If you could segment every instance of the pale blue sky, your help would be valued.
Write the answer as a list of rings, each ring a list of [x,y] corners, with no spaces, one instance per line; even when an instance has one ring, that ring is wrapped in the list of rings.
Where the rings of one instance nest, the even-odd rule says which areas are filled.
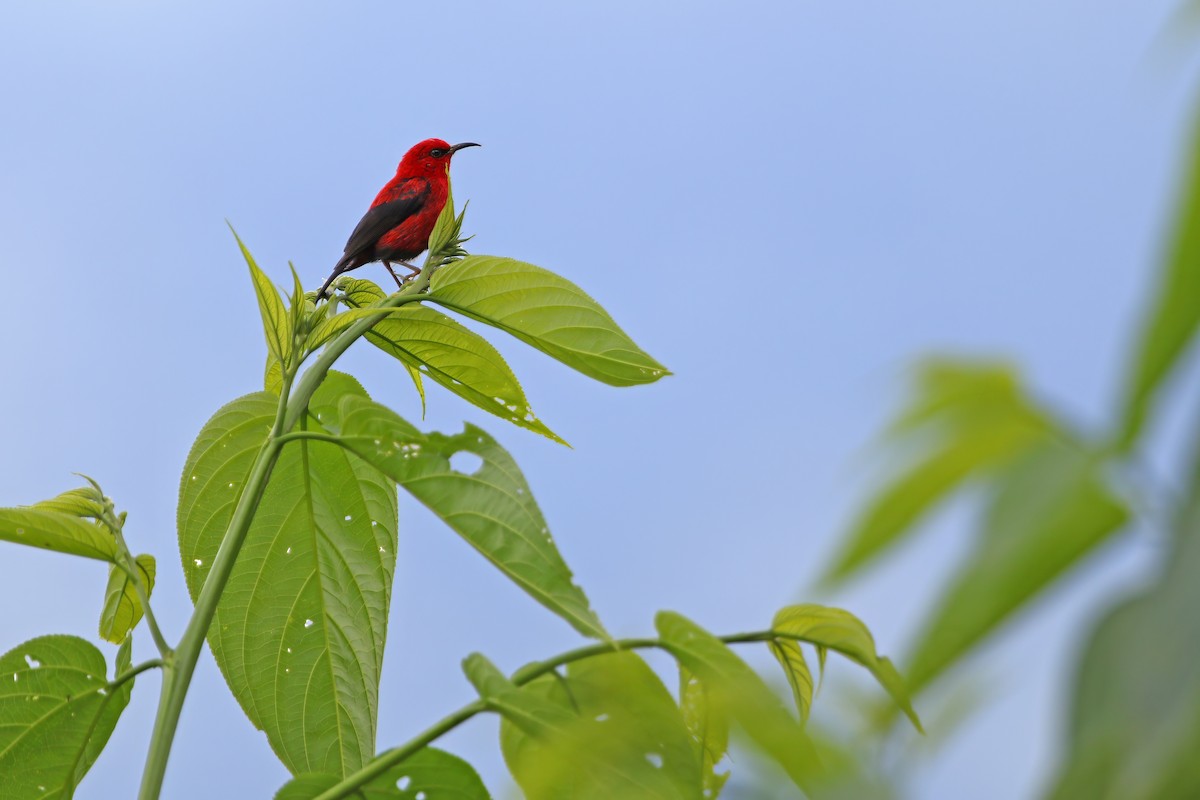
[[[352,227],[408,145],[429,136],[484,144],[455,158],[455,195],[469,199],[473,251],[518,257],[560,272],[593,293],[636,340],[677,374],[655,386],[621,391],[590,382],[511,340],[498,339],[541,418],[575,446],[571,451],[490,418],[434,386],[426,427],[455,431],[465,418],[495,433],[523,466],[567,560],[615,635],[647,634],[655,609],[674,608],[719,633],[765,626],[776,608],[801,598],[879,468],[868,442],[900,400],[904,367],[927,352],[1003,355],[1020,361],[1043,396],[1093,426],[1112,413],[1124,346],[1148,288],[1190,105],[1189,80],[1147,59],[1172,3],[1062,0],[860,2],[352,3],[8,2],[0,7],[0,253],[9,294],[0,323],[6,354],[0,506],[31,502],[75,485],[74,470],[91,473],[128,512],[131,546],[160,558],[156,608],[172,639],[189,613],[173,529],[178,474],[194,433],[221,404],[260,385],[264,344],[244,266],[224,223],[227,217],[277,282],[292,259],[310,288],[325,278]],[[381,711],[380,748],[397,743],[472,697],[457,662],[479,649],[507,670],[578,643],[570,629],[510,585],[433,517],[405,498]],[[1036,613],[987,648],[983,674],[1000,679],[999,695],[931,765],[912,776],[913,797],[1003,800],[1029,795],[1053,756],[1070,655],[1093,608],[1146,563],[1147,545],[1130,539],[1110,547]],[[239,710],[207,654],[186,707],[164,797],[269,797],[287,775]],[[99,566],[5,545],[0,563],[0,651],[45,632],[94,636],[105,575]],[[897,656],[963,544],[965,515],[950,513],[909,555],[831,599],[865,618],[884,650]],[[158,690],[154,676],[143,678],[108,750],[81,787],[80,798],[129,798],[137,784]],[[413,420],[420,410],[403,370],[365,347],[346,361],[377,398]],[[493,789],[505,785],[491,721],[478,721],[447,742],[477,763]],[[139,633],[136,657],[150,657],[151,643]]]

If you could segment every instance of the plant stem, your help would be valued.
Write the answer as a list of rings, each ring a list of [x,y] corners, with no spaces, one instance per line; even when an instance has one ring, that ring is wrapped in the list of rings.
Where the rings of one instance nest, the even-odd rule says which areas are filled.
[[[116,538],[120,561],[118,565],[125,573],[133,585],[142,608],[147,625],[157,649],[164,660],[170,661],[174,654],[172,649],[166,641],[159,627],[150,605],[148,588],[144,584],[139,566],[127,547],[122,535],[118,534]]]
[[[107,690],[111,692],[138,675],[150,669],[157,668],[163,668],[167,664],[161,659],[152,659],[132,667],[127,671],[116,677],[106,686]]]
[[[332,340],[293,386],[298,363],[285,370],[274,427],[259,452],[208,575],[196,599],[194,611],[173,656],[165,658],[162,691],[138,800],[159,800],[171,748],[189,686],[209,628],[274,466],[284,445],[294,437],[288,435],[304,414],[312,397],[334,363],[352,344],[386,315],[381,315],[356,322]],[[432,270],[425,268],[420,276],[402,290],[380,303],[380,309],[389,309],[422,299],[421,294],[428,286]]]
[[[345,797],[411,756],[437,739],[478,714],[487,711],[488,707],[483,700],[476,700],[450,714],[401,746],[382,754],[367,765],[316,797],[314,800],[332,800]]]
[[[162,692],[138,800],[158,800],[171,748],[188,688],[205,639],[219,602],[283,444],[279,440],[287,410],[292,373],[285,373],[274,427],[259,452],[209,573],[196,600],[195,608],[170,665],[164,671]]]
[[[476,700],[451,713],[417,736],[398,747],[381,754],[367,765],[317,796],[312,800],[338,800],[365,786],[372,780],[411,756],[437,739],[473,717],[491,709],[483,700]],[[542,661],[529,664],[516,671],[511,678],[513,685],[522,686],[569,663],[600,655],[636,649],[667,648],[662,640],[651,638],[629,638],[594,644],[567,651]],[[768,630],[728,635],[717,638],[727,644],[749,643],[767,641],[773,638],[798,638]]]
[[[334,363],[352,344],[387,315],[381,313],[378,317],[371,317],[356,322],[330,342],[296,383],[295,391],[288,404],[287,414],[283,422],[282,431],[291,431],[305,412],[312,397]],[[377,309],[393,309],[405,304],[424,300],[422,293],[429,284],[428,267],[421,274],[403,289],[381,301]]]

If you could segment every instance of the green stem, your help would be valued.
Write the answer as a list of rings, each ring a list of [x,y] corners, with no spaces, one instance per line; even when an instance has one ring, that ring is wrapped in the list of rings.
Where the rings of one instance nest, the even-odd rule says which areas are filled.
[[[334,786],[318,795],[312,800],[339,800],[348,796],[455,728],[477,715],[491,709],[483,700],[476,700],[451,713],[417,736],[396,748],[386,751],[360,770],[348,776]],[[569,663],[600,655],[636,649],[667,648],[662,640],[650,638],[629,638],[594,644],[567,651],[540,662],[528,664],[515,672],[510,679],[514,685],[522,686]],[[773,638],[798,638],[767,630],[717,637],[726,644],[735,644],[767,641]]]
[[[125,573],[133,585],[142,608],[144,617],[156,647],[163,658],[168,661],[173,658],[173,651],[164,638],[150,605],[148,589],[143,581],[140,569],[119,532],[116,538],[120,560],[118,565]]]
[[[138,798],[142,800],[158,800],[175,733],[194,670],[221,597],[280,452],[286,443],[300,437],[290,434],[307,410],[310,400],[334,363],[353,343],[383,318],[383,314],[356,322],[331,341],[292,387],[298,363],[285,370],[274,427],[259,452],[208,575],[195,602],[195,609],[179,644],[165,666],[159,706]],[[433,270],[425,269],[420,276],[402,290],[379,304],[382,310],[421,300]]]
[[[282,430],[291,431],[305,412],[312,397],[334,363],[349,347],[382,319],[386,315],[380,314],[356,322],[330,342],[320,353],[316,360],[299,379],[289,403]],[[393,309],[411,302],[419,302],[424,299],[422,292],[427,288],[429,281],[428,268],[403,289],[380,302],[378,309]]]
[[[144,616],[156,646],[164,660],[169,662],[174,654],[162,634],[149,602],[149,588],[143,581],[139,567],[123,536],[123,529],[125,514],[115,514],[110,500],[106,499],[105,508],[100,520],[113,534],[117,549],[117,556],[114,565],[123,571],[133,586],[142,608]],[[99,486],[93,482],[99,492]]]
[[[111,692],[138,675],[150,669],[157,668],[163,668],[167,664],[161,659],[152,659],[132,667],[128,670],[115,678],[107,685],[107,690]]]
[[[163,686],[138,800],[158,800],[175,733],[193,673],[219,602],[283,444],[279,439],[283,432],[283,422],[288,409],[292,375],[285,373],[275,425],[260,450],[208,575],[196,600],[194,611],[168,669],[164,670]]]

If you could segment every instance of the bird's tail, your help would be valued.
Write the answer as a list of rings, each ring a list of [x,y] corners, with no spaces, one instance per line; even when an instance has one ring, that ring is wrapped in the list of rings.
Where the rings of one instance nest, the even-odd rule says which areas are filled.
[[[329,296],[328,290],[333,281],[340,275],[353,268],[352,261],[349,256],[343,256],[335,266],[333,271],[324,283],[317,294],[316,300],[319,301]]]

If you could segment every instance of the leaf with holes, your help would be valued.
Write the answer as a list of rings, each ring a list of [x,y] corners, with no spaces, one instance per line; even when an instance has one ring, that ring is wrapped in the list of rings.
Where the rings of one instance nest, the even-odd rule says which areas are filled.
[[[132,680],[112,691],[108,687],[106,659],[96,647],[79,637],[55,635],[33,639],[0,656],[0,798],[69,798],[105,745],[130,697]],[[129,650],[127,645],[118,652],[116,673],[128,670]]]
[[[761,749],[781,766],[800,788],[809,792],[826,777],[814,745],[797,723],[788,714],[779,700],[758,675],[723,642],[681,615],[671,612],[660,612],[656,617],[656,627],[665,647],[683,667],[700,679],[722,708],[727,710]]]
[[[435,513],[497,567],[542,604],[564,618],[582,634],[603,638],[607,635],[582,590],[572,582],[572,574],[556,548],[545,521],[524,478],[511,456],[484,431],[468,424],[460,435],[424,434],[385,407],[359,397],[347,396],[342,402],[340,443],[360,458],[384,472]],[[473,454],[483,462],[470,473],[456,469],[451,460],[462,453]]]
[[[141,602],[134,585],[127,574],[114,564],[110,569],[109,579],[105,594],[105,600],[99,626],[99,635],[107,641],[118,644],[124,642],[128,633],[137,625],[144,613]],[[144,554],[135,559],[148,598],[153,590],[156,573],[156,563],[153,556]]]
[[[630,795],[619,793],[623,785],[605,780],[604,776],[613,773],[639,775],[651,786],[669,784],[664,797],[700,797],[702,784],[701,764],[680,711],[659,678],[640,657],[632,653],[611,653],[568,664],[565,677],[546,675],[520,691],[537,693],[576,717],[568,735],[548,739],[527,733],[525,728],[505,718],[501,724],[501,743],[505,759],[528,799],[565,797],[578,798],[605,798]],[[575,765],[599,757],[609,769],[580,772]]]
[[[397,537],[396,489],[389,479],[336,445],[305,440],[287,444],[278,459],[208,634],[213,653],[234,694],[253,723],[265,732],[273,749],[293,774],[314,771],[341,776],[361,767],[374,756],[378,693]],[[203,428],[191,452],[183,474],[179,510],[180,548],[190,593],[194,599],[208,573],[258,451],[271,428],[278,400],[272,394],[257,392],[223,407]],[[314,396],[307,423],[312,431],[339,424],[337,401],[348,394],[366,401],[366,394],[353,378],[332,371]]]
[[[868,628],[854,615],[841,609],[812,604],[801,604],[784,608],[777,613],[772,625],[773,632],[800,638],[821,648],[835,651],[867,668],[909,718],[920,732],[921,723],[911,704],[905,684],[890,660],[877,654],[874,640]],[[812,680],[805,664],[803,672],[807,675],[807,693],[811,702]],[[776,653],[787,670],[790,662]],[[791,643],[799,653],[799,645],[793,640]],[[797,681],[788,675],[794,689]]]
[[[490,800],[490,795],[474,768],[465,760],[439,749],[426,747],[389,769],[359,789],[351,796],[360,800]],[[338,784],[339,778],[326,774],[307,773],[292,780],[276,794],[274,800],[311,800]]]
[[[653,383],[668,373],[666,368],[638,347],[618,326],[603,308],[573,283],[547,270],[522,262],[502,257],[469,255],[462,260],[438,270],[432,277],[428,300],[468,317],[501,329],[585,375],[616,387]]]
[[[517,379],[499,352],[487,341],[449,317],[425,306],[410,304],[399,308],[372,328],[366,335],[367,341],[476,406],[509,422],[565,444],[563,440],[537,419]],[[363,279],[346,286],[346,303],[359,307],[353,311],[363,311],[386,296],[376,285]],[[333,317],[332,322],[352,312]]]
[[[0,540],[110,562],[116,558],[116,542],[112,533],[99,524],[85,520],[75,514],[32,507],[22,508],[0,508]]]

